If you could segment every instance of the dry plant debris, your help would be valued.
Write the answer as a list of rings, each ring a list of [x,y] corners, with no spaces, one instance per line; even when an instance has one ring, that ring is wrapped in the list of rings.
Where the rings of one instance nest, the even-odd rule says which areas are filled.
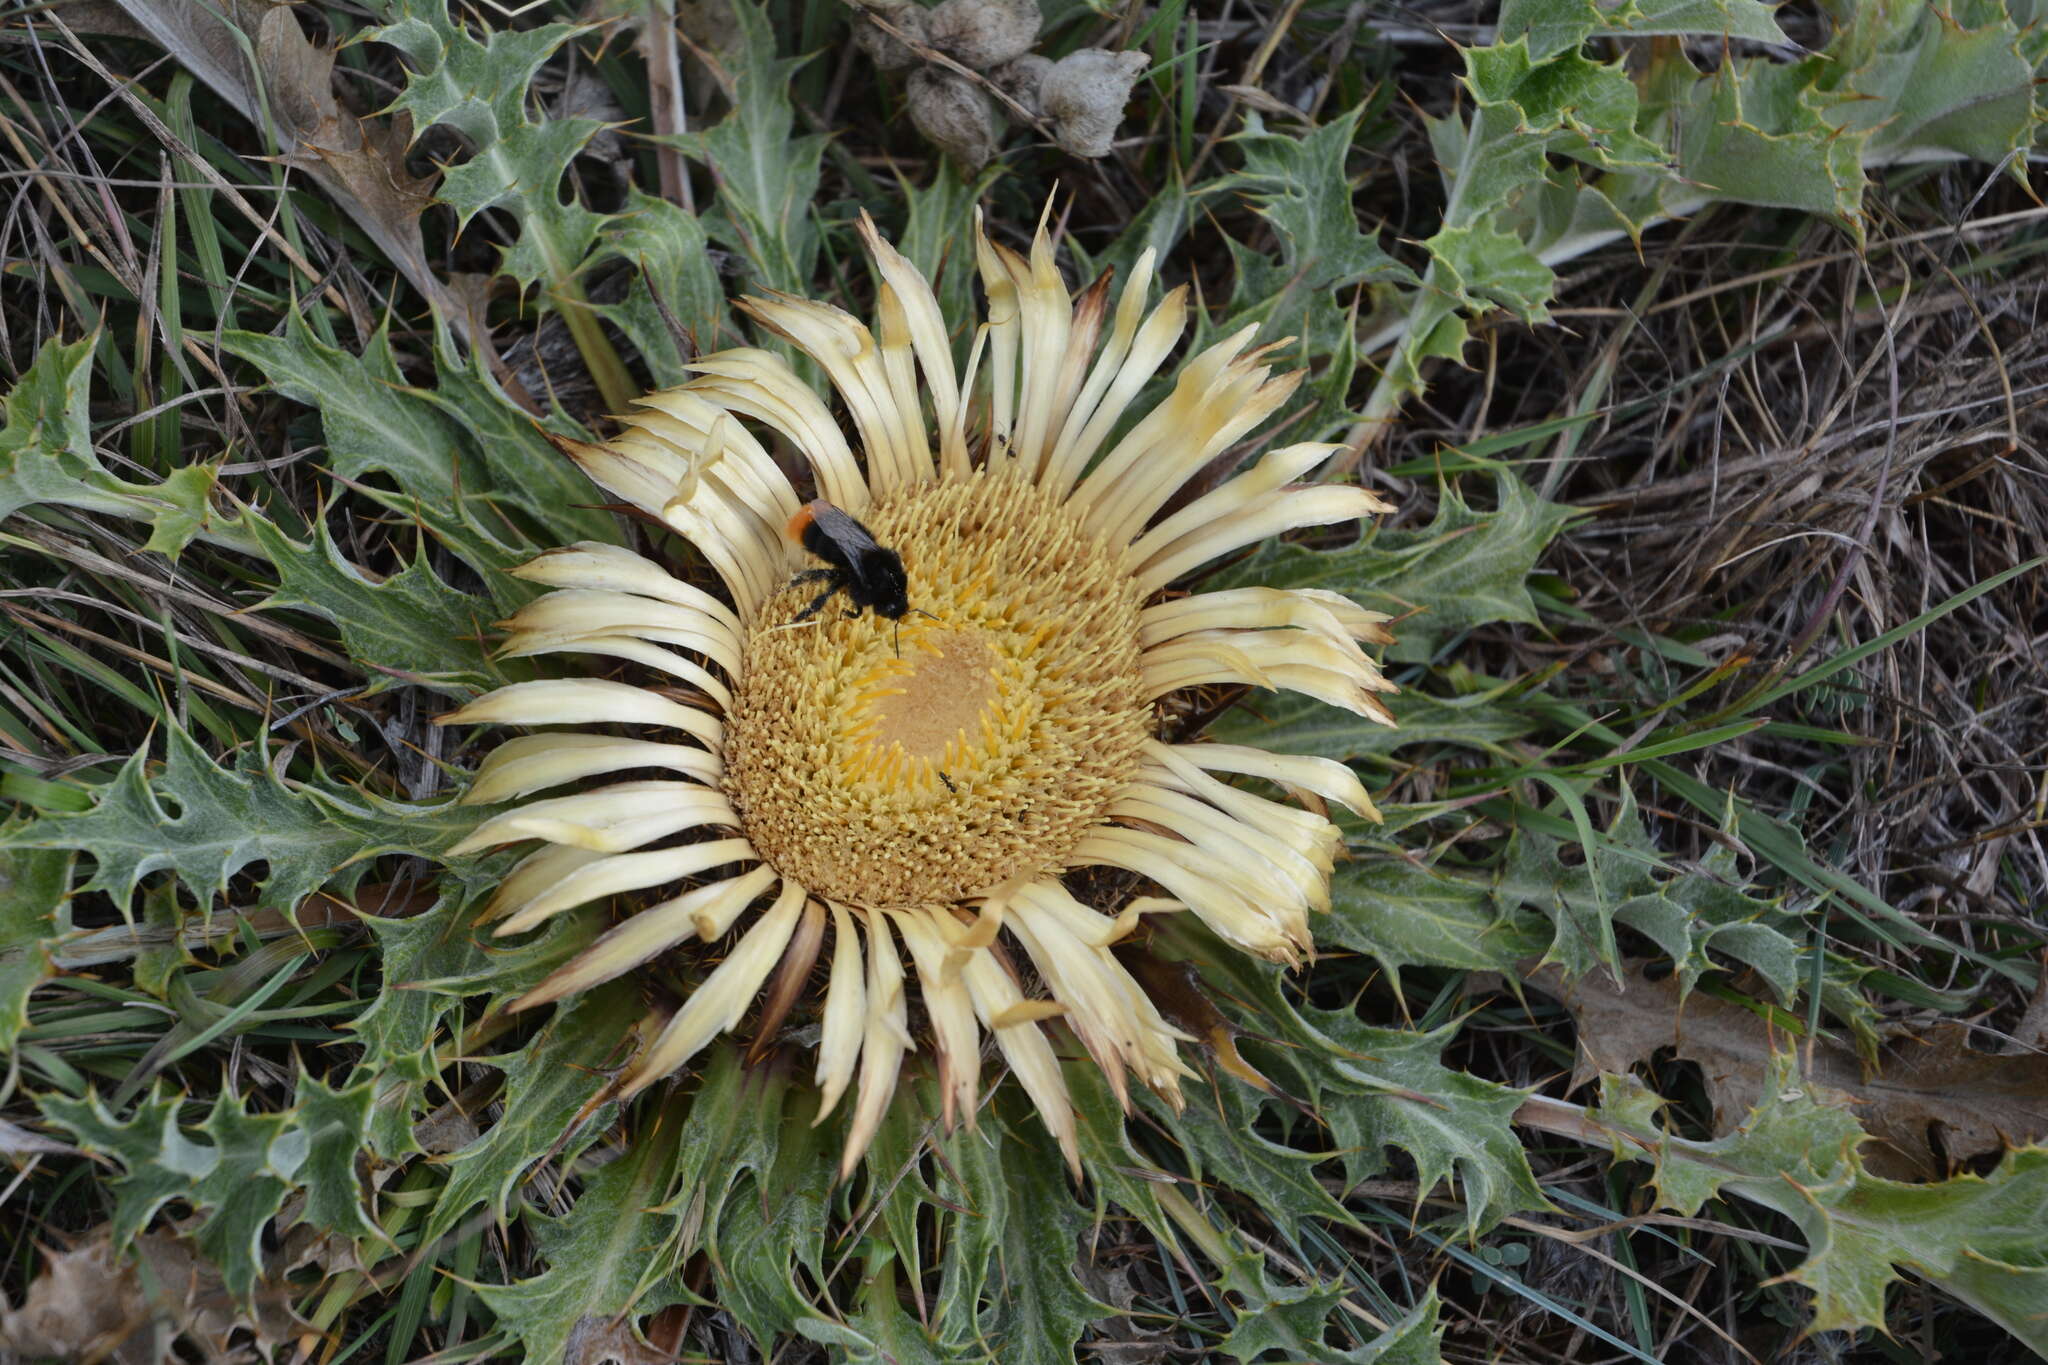
[[[206,1362],[226,1365],[279,1358],[279,1348],[295,1336],[293,1315],[273,1293],[252,1307],[237,1302],[203,1252],[178,1235],[151,1232],[130,1240],[117,1252],[111,1229],[90,1230],[76,1245],[61,1251],[45,1249],[43,1267],[19,1308],[0,1312],[0,1348],[28,1358],[52,1357],[70,1360],[109,1360],[118,1365],[154,1365],[177,1356],[179,1342],[197,1351]]]
[[[1580,1051],[1572,1080],[1575,1087],[1644,1067],[1663,1049],[1698,1067],[1711,1104],[1713,1136],[1729,1135],[1760,1102],[1774,1053],[1793,1053],[1803,1082],[1840,1098],[1875,1142],[1863,1154],[1872,1173],[1897,1180],[1937,1180],[1980,1158],[1995,1158],[2009,1148],[2039,1143],[2048,1133],[2048,1051],[1993,1054],[1971,1047],[1973,1029],[1958,1020],[1941,1020],[1923,1034],[1889,1037],[1874,1069],[1850,1046],[1826,1039],[1803,1041],[1773,1028],[1765,1010],[1698,992],[1682,998],[1676,977],[1650,977],[1640,961],[1624,961],[1620,980],[1602,971],[1567,982],[1553,965],[1524,975],[1526,983],[1560,999],[1572,1013]]]

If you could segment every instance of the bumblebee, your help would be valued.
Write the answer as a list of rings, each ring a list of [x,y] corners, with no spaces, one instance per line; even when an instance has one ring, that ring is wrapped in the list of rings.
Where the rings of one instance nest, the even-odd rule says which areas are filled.
[[[826,587],[793,621],[802,621],[819,612],[834,595],[844,591],[852,605],[845,616],[858,617],[864,609],[899,622],[910,610],[907,599],[907,580],[902,560],[896,551],[880,546],[870,531],[860,522],[827,500],[815,499],[800,509],[787,525],[786,534],[831,567],[806,570],[792,579],[792,584],[823,581]]]

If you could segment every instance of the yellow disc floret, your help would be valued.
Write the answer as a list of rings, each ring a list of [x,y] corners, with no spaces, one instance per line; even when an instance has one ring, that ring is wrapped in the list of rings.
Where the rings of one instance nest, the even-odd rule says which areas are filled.
[[[854,905],[897,906],[950,901],[1059,866],[1135,767],[1152,717],[1141,687],[1137,622],[1141,601],[1115,551],[1031,483],[1013,474],[983,470],[915,489],[866,509],[862,518],[880,543],[903,556],[914,612],[897,622],[870,614],[848,619],[835,602],[804,622],[793,621],[816,591],[799,585],[770,598],[748,630],[743,681],[729,721],[726,787],[766,861],[820,893]]]

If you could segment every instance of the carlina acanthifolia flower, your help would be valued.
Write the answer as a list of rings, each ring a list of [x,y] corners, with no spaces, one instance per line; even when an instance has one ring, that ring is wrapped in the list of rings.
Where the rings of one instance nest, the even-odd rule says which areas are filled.
[[[1338,448],[1292,444],[1160,516],[1182,486],[1287,402],[1301,376],[1273,374],[1249,327],[1185,360],[1167,399],[1111,440],[1134,397],[1179,343],[1189,307],[1182,287],[1147,311],[1154,257],[1147,251],[1111,308],[1109,277],[1071,297],[1042,225],[1027,258],[976,233],[987,311],[962,379],[931,285],[863,219],[860,229],[880,280],[874,331],[834,306],[786,295],[740,301],[751,319],[817,362],[852,418],[861,458],[818,394],[777,353],[744,347],[701,357],[688,384],[649,395],[607,444],[559,443],[598,484],[687,539],[725,585],[721,598],[620,547],[588,542],[543,555],[517,572],[552,589],[508,621],[507,655],[578,653],[623,661],[650,682],[573,678],[510,684],[443,718],[443,722],[576,727],[508,740],[488,756],[465,800],[507,805],[454,851],[541,841],[506,877],[484,912],[501,936],[601,898],[631,897],[619,923],[516,1003],[520,1009],[559,1000],[695,943],[713,965],[622,1078],[627,1096],[671,1074],[762,999],[761,1037],[777,1030],[830,944],[817,1040],[821,1120],[858,1081],[842,1176],[865,1152],[916,1040],[908,985],[914,975],[949,1122],[975,1117],[985,1029],[1073,1163],[1076,1123],[1045,1020],[1062,1017],[1125,1103],[1130,1075],[1178,1105],[1183,1041],[1110,949],[1148,913],[1190,912],[1242,951],[1292,965],[1312,950],[1309,912],[1325,909],[1340,836],[1323,802],[1378,818],[1362,785],[1344,764],[1226,744],[1162,742],[1157,707],[1171,692],[1208,683],[1294,689],[1390,725],[1377,694],[1394,691],[1359,645],[1388,642],[1383,617],[1328,591],[1247,587],[1185,595],[1169,585],[1219,556],[1283,532],[1391,510],[1364,488],[1293,483]],[[901,556],[911,609],[898,620],[812,605],[819,585],[791,580],[812,563],[787,532],[807,501],[756,433],[769,431],[805,462],[816,491]],[[1075,898],[1061,876],[1092,865],[1127,870],[1166,891],[1104,912]],[[543,800],[531,794],[606,774],[663,772]],[[1274,783],[1310,809],[1267,799],[1230,779]]]

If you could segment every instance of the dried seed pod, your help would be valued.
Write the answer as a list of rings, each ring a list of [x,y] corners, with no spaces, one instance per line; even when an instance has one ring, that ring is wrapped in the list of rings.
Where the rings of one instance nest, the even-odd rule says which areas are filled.
[[[1082,49],[1056,62],[1045,76],[1040,93],[1041,104],[1059,147],[1075,155],[1096,158],[1107,155],[1133,85],[1150,63],[1143,52],[1116,53],[1101,49]]]
[[[854,20],[854,36],[857,46],[883,71],[900,70],[917,64],[919,58],[903,42],[857,15]],[[871,0],[860,7],[917,42],[929,42],[928,22],[931,12],[910,0]]]
[[[994,155],[999,134],[996,115],[988,97],[972,83],[938,68],[924,67],[912,72],[907,83],[910,116],[921,133],[969,171],[979,170]]]
[[[1028,53],[1037,36],[1042,18],[1036,0],[946,0],[928,12],[930,43],[970,68],[984,71]]]
[[[998,88],[1024,108],[1034,117],[1042,117],[1041,91],[1047,74],[1053,67],[1051,59],[1035,54],[1027,54],[989,72],[990,79]]]

